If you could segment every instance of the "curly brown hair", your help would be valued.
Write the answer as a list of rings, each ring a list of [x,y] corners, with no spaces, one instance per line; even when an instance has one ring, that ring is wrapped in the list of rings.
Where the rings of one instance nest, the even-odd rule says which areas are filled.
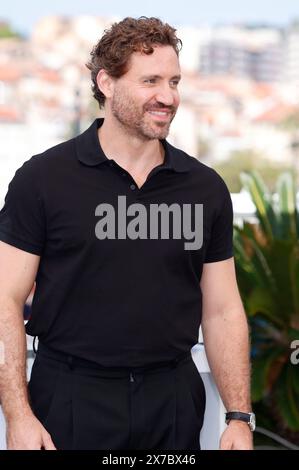
[[[152,54],[154,50],[154,45],[167,45],[172,46],[178,56],[182,46],[182,42],[175,34],[176,30],[168,24],[155,17],[147,17],[143,16],[138,18],[127,17],[121,21],[113,24],[110,28],[105,30],[103,36],[93,48],[91,52],[91,60],[85,65],[91,72],[93,97],[98,101],[100,109],[105,104],[105,97],[98,87],[96,79],[99,71],[104,68],[110,76],[115,78],[119,78],[127,72],[130,57],[133,52],[142,52],[146,54]]]

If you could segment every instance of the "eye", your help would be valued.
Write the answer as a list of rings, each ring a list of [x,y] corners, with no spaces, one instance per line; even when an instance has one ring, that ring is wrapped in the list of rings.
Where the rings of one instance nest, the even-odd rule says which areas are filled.
[[[152,78],[148,78],[150,79],[145,79],[144,82],[147,83],[153,84],[156,83],[156,79]]]
[[[173,80],[170,82],[172,86],[177,87],[179,83],[179,80]]]

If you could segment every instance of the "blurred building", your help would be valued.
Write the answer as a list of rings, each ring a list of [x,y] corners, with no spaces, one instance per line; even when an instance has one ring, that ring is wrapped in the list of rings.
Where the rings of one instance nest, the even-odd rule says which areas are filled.
[[[199,72],[204,76],[215,75],[229,75],[246,78],[261,82],[276,82],[282,80],[282,65],[284,58],[284,48],[280,31],[276,29],[250,29],[238,27],[226,27],[224,28],[215,28],[210,35],[205,44],[201,47],[200,54]]]
[[[298,85],[299,88],[299,22],[294,23],[287,29],[285,39],[285,72],[284,76],[286,81],[289,81]]]

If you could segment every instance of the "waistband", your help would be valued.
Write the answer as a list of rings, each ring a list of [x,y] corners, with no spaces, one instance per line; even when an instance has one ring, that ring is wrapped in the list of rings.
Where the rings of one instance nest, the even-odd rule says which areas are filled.
[[[122,367],[112,366],[111,367],[103,366],[95,362],[84,359],[55,350],[44,344],[39,341],[37,352],[37,356],[39,356],[64,363],[69,366],[70,370],[76,368],[90,370],[101,372],[108,376],[126,376],[132,372],[136,374],[141,373],[145,373],[156,372],[168,369],[175,368],[181,364],[192,360],[191,351],[189,352],[183,353],[173,360],[153,363],[145,366]]]

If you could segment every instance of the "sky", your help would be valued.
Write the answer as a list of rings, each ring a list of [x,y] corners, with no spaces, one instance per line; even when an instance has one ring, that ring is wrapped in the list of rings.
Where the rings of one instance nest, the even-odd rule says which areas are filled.
[[[295,17],[299,18],[299,0],[178,0],[53,0],[46,2],[39,0],[0,0],[0,19],[8,20],[20,33],[29,33],[33,26],[41,17],[56,14],[69,16],[83,14],[106,16],[110,15],[123,17],[128,16],[156,16],[177,26],[182,25],[219,24],[227,24],[243,22],[255,22],[280,25],[288,24]]]

